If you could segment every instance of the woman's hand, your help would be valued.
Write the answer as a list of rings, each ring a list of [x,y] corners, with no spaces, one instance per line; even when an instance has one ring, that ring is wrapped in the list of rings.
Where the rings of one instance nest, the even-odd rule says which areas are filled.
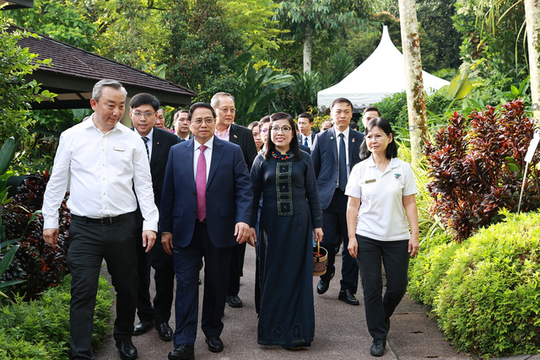
[[[250,228],[249,233],[247,240],[247,243],[252,246],[255,247],[255,244],[257,240],[255,228]]]
[[[412,234],[409,240],[408,246],[408,250],[410,254],[411,257],[413,257],[417,255],[419,250],[419,235],[417,234]]]
[[[348,249],[350,256],[356,259],[358,254],[358,243],[356,237],[349,237]]]
[[[320,243],[322,241],[324,234],[322,230],[323,229],[319,227],[314,229],[314,238],[316,242],[316,243]]]

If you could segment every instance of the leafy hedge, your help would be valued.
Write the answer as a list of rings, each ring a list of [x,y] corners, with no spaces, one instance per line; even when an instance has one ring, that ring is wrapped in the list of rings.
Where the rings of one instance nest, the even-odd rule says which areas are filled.
[[[60,286],[46,290],[40,299],[26,302],[20,296],[13,301],[0,303],[0,349],[0,359],[6,360],[25,359],[56,360],[69,359],[70,350],[69,339],[69,318],[70,288],[71,276],[67,275]],[[93,336],[92,340],[94,347],[111,329],[110,322],[112,315],[110,310],[113,300],[113,295],[110,291],[111,287],[105,278],[101,277],[100,279],[94,318]]]
[[[540,353],[540,213],[512,214],[504,212],[505,221],[481,230],[474,236],[464,241],[461,245],[437,238],[440,243],[424,250],[424,254],[412,262],[410,274],[410,293],[413,298],[433,306],[433,312],[446,336],[459,350],[477,353],[484,356],[497,356],[528,353]]]

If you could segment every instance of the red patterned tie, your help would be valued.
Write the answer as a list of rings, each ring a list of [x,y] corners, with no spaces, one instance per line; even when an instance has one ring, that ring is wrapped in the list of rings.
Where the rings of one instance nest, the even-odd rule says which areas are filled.
[[[198,160],[196,175],[196,213],[197,219],[201,222],[205,220],[206,216],[206,162],[204,152],[208,146],[202,145],[199,147],[200,153]]]

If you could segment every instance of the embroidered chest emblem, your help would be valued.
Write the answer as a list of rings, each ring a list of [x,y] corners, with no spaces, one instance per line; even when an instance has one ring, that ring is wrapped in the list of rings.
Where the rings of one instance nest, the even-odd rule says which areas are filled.
[[[395,173],[394,175],[396,179],[399,179],[401,175],[400,173]]]

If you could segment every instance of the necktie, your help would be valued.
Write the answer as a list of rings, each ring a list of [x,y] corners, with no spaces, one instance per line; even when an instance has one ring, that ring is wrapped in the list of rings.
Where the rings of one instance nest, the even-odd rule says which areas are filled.
[[[304,138],[304,146],[308,147],[309,146],[308,143],[308,139],[305,135]]]
[[[339,135],[340,139],[339,150],[339,188],[343,191],[345,191],[346,183],[347,183],[346,152],[345,144],[344,139],[344,134],[342,133],[340,134]]]
[[[147,154],[148,159],[150,159],[149,150],[147,142],[149,141],[149,138],[144,136],[141,136],[141,137],[144,142]]]
[[[206,217],[206,162],[204,152],[207,147],[208,146],[202,145],[198,148],[200,149],[200,154],[198,159],[196,175],[196,215],[198,220],[202,222]]]

